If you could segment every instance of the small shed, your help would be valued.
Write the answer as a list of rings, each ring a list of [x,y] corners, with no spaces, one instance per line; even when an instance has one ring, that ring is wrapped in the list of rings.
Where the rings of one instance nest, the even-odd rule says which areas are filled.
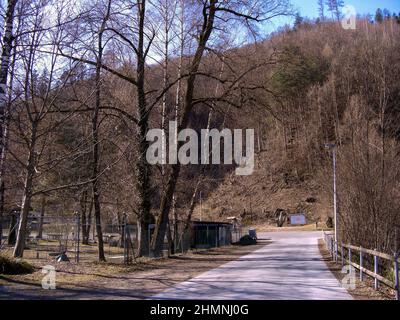
[[[232,224],[228,223],[199,221],[192,221],[192,248],[210,248],[222,246],[230,245],[232,241],[231,236]]]

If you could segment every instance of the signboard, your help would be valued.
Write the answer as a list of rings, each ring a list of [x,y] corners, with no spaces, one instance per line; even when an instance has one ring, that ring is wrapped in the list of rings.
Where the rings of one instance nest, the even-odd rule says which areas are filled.
[[[306,223],[306,219],[304,214],[297,214],[295,215],[291,215],[290,217],[290,221],[291,225],[305,225]]]

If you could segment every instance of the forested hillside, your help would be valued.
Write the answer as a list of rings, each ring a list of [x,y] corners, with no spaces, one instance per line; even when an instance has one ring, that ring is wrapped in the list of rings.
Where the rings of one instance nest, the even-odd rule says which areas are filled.
[[[338,163],[339,227],[344,241],[388,251],[394,248],[396,231],[399,225],[399,144],[400,88],[398,77],[400,70],[400,26],[396,18],[388,18],[384,21],[371,22],[367,19],[358,19],[356,31],[343,30],[338,23],[305,22],[300,24],[293,30],[283,30],[261,44],[266,48],[274,48],[278,53],[278,62],[264,76],[263,83],[269,92],[255,95],[266,114],[261,117],[250,110],[245,115],[253,120],[260,132],[261,141],[256,172],[251,176],[243,178],[230,176],[213,192],[204,207],[216,216],[224,217],[235,215],[244,216],[246,221],[268,221],[279,208],[294,212],[306,213],[310,222],[324,222],[333,215],[332,196],[332,152],[323,148],[326,142],[337,144]]]

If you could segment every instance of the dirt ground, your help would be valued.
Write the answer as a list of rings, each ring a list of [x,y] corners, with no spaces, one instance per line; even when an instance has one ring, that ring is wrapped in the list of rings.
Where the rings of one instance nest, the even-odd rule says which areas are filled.
[[[317,225],[314,223],[301,226],[294,226],[286,225],[282,227],[278,227],[275,225],[273,225],[265,223],[266,224],[260,224],[256,227],[257,232],[267,232],[298,231],[317,231],[328,230],[325,225],[321,223]]]
[[[373,280],[369,277],[366,274],[362,283],[359,279],[359,273],[360,272],[356,271],[356,288],[353,290],[348,290],[355,300],[394,300],[395,295],[395,291],[383,285],[380,286],[379,290],[375,291],[373,287]],[[321,238],[319,241],[319,249],[323,259],[331,271],[340,282],[344,278],[346,274],[341,272],[342,268],[341,264],[332,261],[331,254],[326,248],[324,241]]]
[[[41,281],[44,275],[41,271],[43,266],[38,264],[36,260],[28,261],[34,264],[37,269],[34,273],[26,275],[10,276],[0,276],[0,299],[146,299],[178,283],[189,279],[195,276],[257,250],[269,242],[261,240],[257,245],[249,246],[232,246],[194,252],[183,255],[177,255],[170,258],[140,260],[130,266],[108,263],[52,263],[56,270],[56,290],[44,290],[41,286]]]

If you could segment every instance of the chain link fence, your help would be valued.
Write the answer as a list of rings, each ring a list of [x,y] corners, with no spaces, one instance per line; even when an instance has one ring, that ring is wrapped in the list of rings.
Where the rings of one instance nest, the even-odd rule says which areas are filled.
[[[97,228],[93,221],[82,222],[79,216],[31,216],[28,221],[26,244],[24,257],[28,259],[50,260],[55,259],[66,259],[77,262],[89,262],[98,260]],[[239,241],[243,233],[243,228],[237,224],[213,222],[185,221],[178,221],[170,224],[167,230],[163,247],[163,253],[166,257],[169,252],[180,253],[185,253],[190,250],[207,249],[229,245]],[[124,223],[120,224],[116,223],[110,224],[104,223],[101,228],[103,234],[104,254],[107,261],[118,263],[131,263],[137,255],[138,237],[137,224]],[[17,216],[3,220],[2,239],[0,250],[11,254],[14,247],[19,220]],[[149,225],[147,235],[149,243],[153,234],[155,225]]]

